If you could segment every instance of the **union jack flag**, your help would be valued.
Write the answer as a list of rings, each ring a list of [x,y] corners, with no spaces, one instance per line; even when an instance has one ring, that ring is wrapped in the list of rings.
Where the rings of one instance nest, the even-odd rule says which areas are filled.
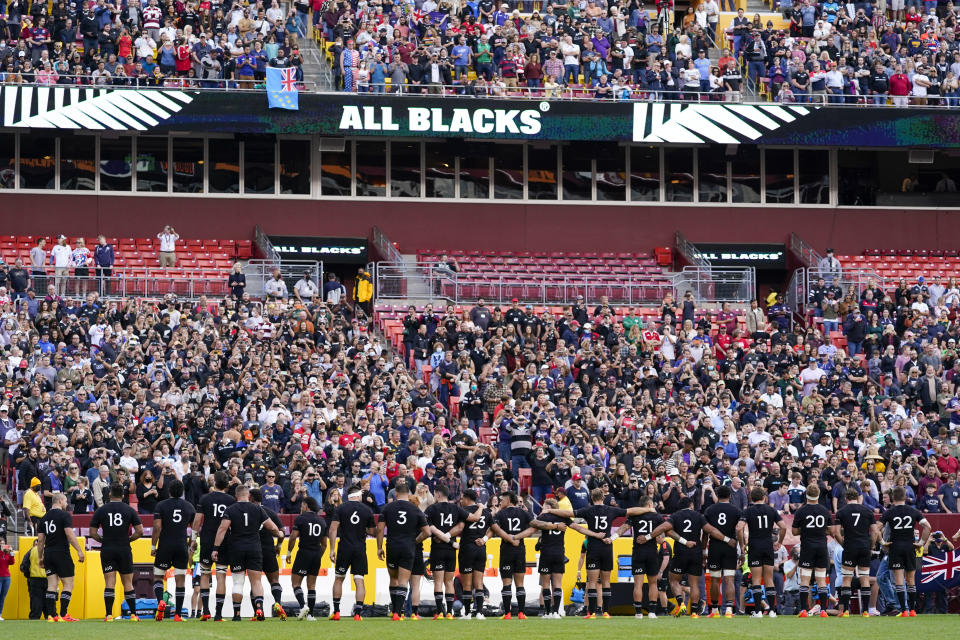
[[[918,591],[936,591],[951,588],[960,585],[960,551],[955,550],[937,554],[924,556],[917,577]]]

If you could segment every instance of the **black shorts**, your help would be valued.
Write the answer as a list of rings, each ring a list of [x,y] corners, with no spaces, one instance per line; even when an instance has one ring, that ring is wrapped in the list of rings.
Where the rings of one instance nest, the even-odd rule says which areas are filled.
[[[386,566],[390,569],[401,569],[412,570],[415,559],[415,550],[413,546],[402,544],[396,544],[394,545],[387,545],[386,550]]]
[[[336,575],[343,576],[349,572],[356,576],[363,576],[367,574],[368,570],[367,556],[364,548],[359,546],[355,547],[341,544],[338,547],[336,555],[335,570]]]
[[[476,571],[482,573],[485,571],[487,560],[486,546],[478,546],[472,541],[467,541],[460,546],[458,561],[460,574],[471,574]]]
[[[319,550],[305,550],[301,549],[297,554],[293,562],[292,571],[292,575],[305,576],[317,576],[321,568],[322,554]]]
[[[564,573],[566,564],[566,558],[562,548],[554,550],[549,550],[545,553],[541,553],[538,563],[538,571],[540,575],[556,574],[560,574]]]
[[[519,546],[514,547],[512,544],[506,543],[501,544],[499,567],[501,578],[505,575],[512,574],[521,574],[526,572],[526,549],[522,539]]]
[[[265,573],[272,573],[279,572],[280,569],[277,555],[275,551],[275,547],[264,547],[261,549],[262,561],[262,571]]]
[[[731,571],[736,569],[738,564],[738,558],[737,551],[726,543],[721,541],[711,541],[709,545],[707,566],[710,571]]]
[[[76,267],[74,274],[77,277],[89,277],[89,268],[85,267]]]
[[[585,561],[586,570],[613,571],[613,556],[612,545],[604,545],[601,543],[602,546],[592,546],[588,547]]]
[[[125,546],[102,546],[100,554],[101,567],[104,574],[111,572],[117,572],[125,575],[133,573],[133,566],[132,553],[129,545]]]
[[[661,564],[661,556],[658,549],[650,549],[643,547],[634,547],[632,555],[632,575],[638,575],[655,576],[659,573]]]
[[[412,575],[422,576],[426,574],[426,562],[425,564],[422,545],[418,545],[415,551],[413,568],[411,570]]]
[[[263,571],[263,555],[260,547],[247,547],[245,548],[235,548],[230,550],[230,570],[234,573],[244,571]]]
[[[229,565],[228,551],[225,545],[222,544],[218,554],[219,562],[214,562],[211,557],[214,547],[214,539],[208,539],[210,540],[200,539],[200,546],[199,561],[202,568],[206,571],[210,571],[214,564],[225,571]]]
[[[871,550],[869,543],[858,544],[845,546],[842,553],[842,563],[843,567],[851,568],[870,567],[872,557]]]
[[[890,548],[888,555],[888,566],[890,570],[895,570],[916,571],[917,558],[915,551],[915,547],[911,544],[898,544],[894,543]]]
[[[55,575],[61,578],[69,578],[75,575],[74,563],[70,554],[69,549],[65,550],[57,549],[52,549],[44,551],[44,567],[47,576]]]
[[[762,546],[750,546],[748,552],[748,559],[749,567],[754,568],[766,566],[772,567],[776,564],[774,551],[772,545],[764,545]]]
[[[670,573],[677,575],[684,575],[701,576],[703,571],[703,552],[701,547],[688,548],[678,542],[674,544],[674,552],[669,569]]]
[[[444,572],[456,570],[456,555],[453,548],[445,545],[434,545],[431,549],[429,560],[432,573],[440,571]]]
[[[166,544],[162,543],[157,546],[154,563],[154,567],[165,570],[172,568],[182,570],[187,570],[189,563],[189,553],[185,542],[181,544],[170,543]]]
[[[808,544],[801,544],[799,563],[799,567],[806,569],[829,569],[831,565],[828,549],[825,544]]]

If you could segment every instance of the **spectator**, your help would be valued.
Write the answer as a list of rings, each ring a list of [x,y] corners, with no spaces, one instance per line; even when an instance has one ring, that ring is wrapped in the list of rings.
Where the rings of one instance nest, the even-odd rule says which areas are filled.
[[[372,277],[365,267],[362,266],[358,268],[354,286],[354,299],[357,309],[361,310],[368,316],[372,316],[372,310],[371,306],[373,295],[373,284]]]
[[[335,273],[329,272],[327,275],[327,281],[323,287],[323,296],[327,304],[333,306],[338,304],[345,299],[347,294],[346,289],[340,281]]]
[[[309,272],[305,271],[302,276],[297,282],[294,287],[295,297],[302,303],[312,299],[319,294],[319,290],[317,284],[313,281]]]
[[[96,271],[99,295],[103,296],[107,296],[111,294],[110,280],[115,259],[114,248],[106,240],[105,236],[99,234],[98,239],[98,243],[94,250],[93,257],[93,262],[96,267]]]
[[[41,518],[46,514],[46,509],[43,498],[40,493],[42,482],[39,477],[32,477],[29,482],[29,486],[22,499],[22,505],[26,512],[35,530],[39,523]]]
[[[286,300],[288,296],[288,291],[286,283],[283,279],[280,269],[274,269],[271,277],[266,282],[264,286],[264,291],[268,300]]]
[[[167,267],[171,268],[175,267],[177,262],[176,253],[176,242],[180,237],[172,226],[166,225],[161,232],[156,236],[160,241],[159,261],[161,269]]]
[[[235,262],[228,278],[228,287],[230,288],[231,294],[238,302],[243,299],[246,287],[246,279],[245,275],[242,271],[242,264],[238,262]]]
[[[55,268],[55,288],[57,296],[62,296],[66,294],[67,280],[71,263],[73,251],[67,242],[66,236],[60,234],[57,243],[51,251],[51,263]]]

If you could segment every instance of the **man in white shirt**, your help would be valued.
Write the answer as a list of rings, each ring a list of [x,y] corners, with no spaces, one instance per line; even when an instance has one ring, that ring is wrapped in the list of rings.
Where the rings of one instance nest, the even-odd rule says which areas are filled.
[[[60,235],[56,244],[50,252],[50,258],[51,262],[55,268],[55,287],[57,295],[62,296],[66,294],[66,286],[72,259],[72,249],[68,243],[65,235]]]
[[[265,283],[264,290],[268,297],[273,298],[286,299],[288,296],[288,292],[286,284],[282,278],[280,270],[275,269],[272,277]]]
[[[717,0],[706,0],[706,2],[702,4],[707,16],[707,24],[708,34],[711,40],[716,40],[716,35],[720,9]]]
[[[563,56],[564,70],[564,84],[577,84],[579,81],[579,72],[581,51],[579,46],[573,43],[572,37],[567,34],[559,47],[560,52]]]
[[[316,283],[311,280],[309,272],[304,272],[303,276],[295,285],[295,294],[298,300],[302,302],[309,301],[319,293],[319,289]]]
[[[768,387],[765,393],[760,396],[760,401],[765,403],[769,406],[775,407],[779,409],[783,409],[783,398],[777,390],[776,387],[768,386]]]
[[[172,226],[167,225],[157,237],[160,241],[160,249],[159,253],[160,267],[176,267],[175,243],[180,238]]]

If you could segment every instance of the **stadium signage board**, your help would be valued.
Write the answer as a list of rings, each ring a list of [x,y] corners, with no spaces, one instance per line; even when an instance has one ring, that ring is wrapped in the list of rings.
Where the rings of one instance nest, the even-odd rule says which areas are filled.
[[[366,132],[377,131],[400,132],[402,123],[406,133],[419,133],[504,134],[508,133],[534,136],[541,131],[540,111],[536,109],[521,109],[454,108],[448,111],[440,107],[397,107],[398,115],[402,114],[403,120],[394,119],[395,108],[390,106],[354,105],[344,105],[339,127],[345,133],[357,131]],[[549,111],[549,103],[542,103],[546,106],[545,111]]]
[[[714,266],[739,266],[754,267],[758,269],[782,269],[786,267],[785,256],[785,247],[781,244],[733,244],[711,243],[695,243],[697,254],[708,261]]]
[[[270,110],[264,93],[164,88],[111,88],[7,84],[0,87],[0,125],[5,129],[47,129],[161,134],[210,133],[344,137],[459,139],[614,142],[650,145],[752,145],[890,148],[960,149],[960,111],[946,108],[857,108],[792,104],[670,103],[643,101],[540,99],[423,95],[316,93],[301,92],[298,110]]]
[[[294,260],[314,260],[329,263],[338,263],[361,264],[366,263],[368,258],[368,244],[366,239],[360,238],[293,236],[269,236],[270,240],[281,259]]]

